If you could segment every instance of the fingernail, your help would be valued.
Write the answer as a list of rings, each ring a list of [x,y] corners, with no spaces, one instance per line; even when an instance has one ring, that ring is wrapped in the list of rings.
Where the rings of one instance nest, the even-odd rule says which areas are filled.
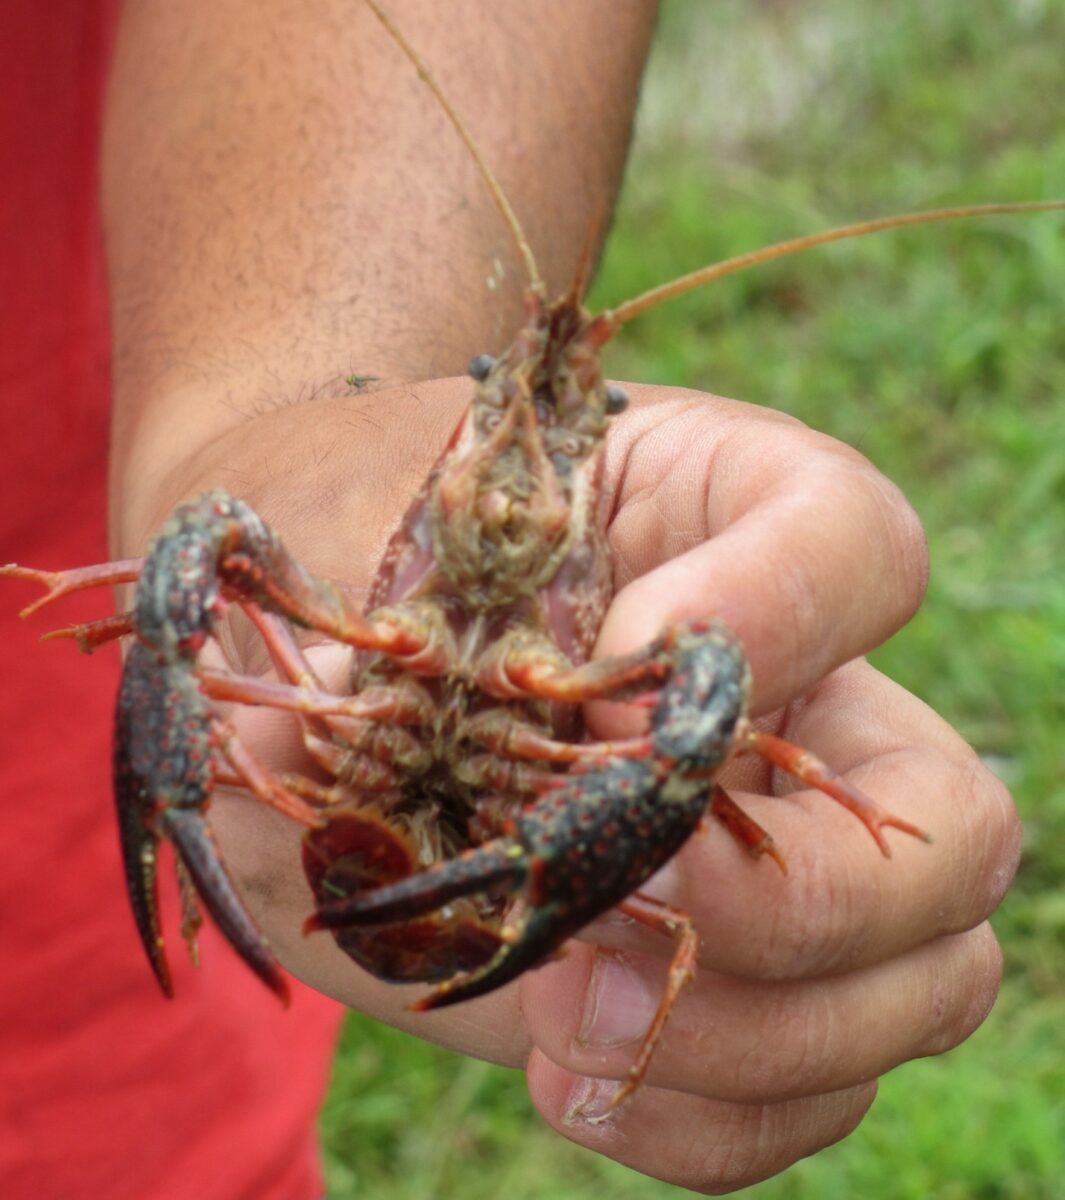
[[[609,1125],[614,1111],[608,1106],[619,1085],[616,1081],[589,1077],[578,1077],[570,1093],[562,1119],[564,1124],[570,1126],[584,1125],[593,1126]]]
[[[658,1000],[655,989],[634,966],[631,961],[616,952],[599,951],[594,961],[591,980],[587,991],[582,1022],[576,1040],[578,1045],[589,1048],[599,1048],[623,1046],[639,1041],[645,1034],[655,1014]]]

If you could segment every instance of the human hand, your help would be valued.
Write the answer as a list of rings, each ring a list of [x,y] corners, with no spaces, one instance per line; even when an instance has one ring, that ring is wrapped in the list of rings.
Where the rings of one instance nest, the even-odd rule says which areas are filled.
[[[569,1137],[650,1174],[705,1191],[737,1187],[773,1173],[851,1130],[872,1100],[876,1076],[905,1059],[945,1049],[968,1035],[988,1010],[998,980],[999,953],[983,920],[1006,888],[1016,859],[1019,831],[1006,793],[955,734],[921,704],[854,657],[884,639],[912,613],[924,589],[925,559],[920,527],[898,492],[858,455],[778,414],[693,393],[638,388],[634,409],[615,429],[609,462],[617,496],[611,530],[622,588],[607,618],[597,653],[621,652],[642,645],[667,621],[714,613],[734,627],[749,651],[755,678],[754,710],[775,731],[812,749],[882,803],[936,835],[933,848],[893,837],[894,859],[884,862],[860,825],[815,792],[796,805],[772,800],[794,785],[751,760],[730,765],[722,781],[774,836],[791,869],[784,879],[768,863],[752,864],[723,836],[697,836],[647,890],[690,912],[703,938],[701,971],[675,1007],[643,1088],[603,1125],[579,1119],[599,1098],[589,1076],[623,1077],[657,1000],[669,944],[605,918],[565,957],[491,996],[431,1014],[410,1014],[404,1005],[422,990],[385,985],[356,968],[325,934],[304,940],[299,932],[310,903],[290,825],[245,799],[219,802],[212,815],[229,861],[285,964],[315,986],[392,1023],[469,1054],[528,1069],[532,1096],[546,1119]],[[387,535],[469,391],[468,380],[447,380],[373,397],[379,437],[344,441],[312,487],[340,499],[294,511],[297,526],[276,517],[293,549],[318,570],[374,560],[370,547]],[[291,766],[300,753],[295,738],[279,754],[281,718],[260,712],[242,715],[244,734],[275,767]],[[619,733],[632,715],[613,706],[589,714],[597,734]],[[346,651],[320,647],[311,652],[322,672],[340,679]],[[607,1044],[589,1045],[585,1014],[594,1013]],[[401,414],[412,407],[433,421],[432,432]],[[331,480],[361,480],[364,486],[337,492]],[[397,462],[413,479],[394,483]]]
[[[645,889],[689,913],[702,937],[699,972],[675,1005],[643,1087],[605,1123],[589,1123],[626,1071],[662,993],[668,941],[606,917],[559,964],[525,975],[520,986],[521,1010],[535,1047],[527,1065],[531,1096],[544,1117],[565,1136],[649,1174],[699,1191],[722,1192],[754,1183],[850,1133],[874,1100],[877,1076],[911,1058],[942,1052],[969,1036],[991,1009],[1001,972],[1000,952],[986,920],[1011,881],[1020,850],[1020,829],[1007,792],[959,736],[921,702],[855,656],[875,646],[909,618],[922,597],[926,572],[924,539],[915,517],[897,490],[856,453],[775,413],[695,394],[647,389],[662,404],[638,411],[613,452],[624,465],[611,535],[625,581],[604,627],[597,652],[621,653],[644,642],[666,621],[714,613],[737,631],[751,659],[758,725],[810,749],[883,805],[934,834],[932,847],[889,833],[894,857],[883,859],[860,824],[826,798],[751,758],[730,763],[719,781],[774,838],[790,869],[785,878],[766,860],[753,864],[715,826],[695,838]],[[593,726],[599,736],[617,734],[627,718],[612,709]]]

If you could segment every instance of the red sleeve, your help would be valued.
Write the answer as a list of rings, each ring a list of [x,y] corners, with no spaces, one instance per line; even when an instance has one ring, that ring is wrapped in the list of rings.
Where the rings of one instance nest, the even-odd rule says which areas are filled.
[[[0,839],[0,1189],[7,1200],[217,1200],[308,1200],[323,1193],[314,1128],[339,1015],[338,1006],[297,984],[287,1013],[210,930],[203,931],[203,969],[194,972],[173,947],[178,999],[163,1000],[140,950],[124,893],[109,783],[110,727],[119,663],[113,647],[86,660],[69,643],[37,644],[50,614],[24,624],[13,613],[35,595],[30,588],[5,580],[0,586]],[[101,90],[115,7],[107,0],[17,0],[6,6],[0,65],[6,98],[0,108],[0,278],[3,288],[0,359],[3,482],[0,509],[0,559],[49,568],[105,559],[105,488],[108,411],[108,340],[95,179]],[[57,624],[103,614],[110,597],[56,607]],[[168,929],[178,928],[173,888],[163,895]]]

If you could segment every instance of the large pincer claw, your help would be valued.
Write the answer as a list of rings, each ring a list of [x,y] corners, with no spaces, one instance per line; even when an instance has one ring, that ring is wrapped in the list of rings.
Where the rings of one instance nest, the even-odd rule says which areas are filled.
[[[267,944],[243,904],[225,868],[205,816],[212,786],[212,718],[194,676],[185,663],[169,661],[152,647],[139,643],[133,645],[125,665],[116,716],[114,755],[115,792],[127,887],[138,932],[159,984],[167,997],[174,994],[159,916],[157,877],[158,847],[162,839],[170,840],[200,899],[244,961],[283,1001],[288,1002],[288,986]],[[185,938],[195,960],[195,933],[198,923],[191,895],[186,895]]]

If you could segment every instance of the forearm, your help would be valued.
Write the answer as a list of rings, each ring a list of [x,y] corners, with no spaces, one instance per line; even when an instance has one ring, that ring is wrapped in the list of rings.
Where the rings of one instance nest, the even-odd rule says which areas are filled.
[[[361,1],[336,0],[310,5],[199,0],[176,6],[156,0],[128,0],[117,47],[107,114],[103,176],[105,223],[113,306],[115,401],[112,484],[115,550],[134,553],[178,496],[232,479],[254,493],[302,473],[313,479],[315,456],[353,422],[341,378],[351,372],[398,380],[457,374],[474,351],[498,349],[516,325],[524,276],[515,246],[474,166],[427,90]],[[564,287],[595,217],[608,210],[618,185],[655,5],[648,0],[546,0],[501,6],[474,0],[393,0],[391,11],[467,121],[524,223],[549,289]]]

